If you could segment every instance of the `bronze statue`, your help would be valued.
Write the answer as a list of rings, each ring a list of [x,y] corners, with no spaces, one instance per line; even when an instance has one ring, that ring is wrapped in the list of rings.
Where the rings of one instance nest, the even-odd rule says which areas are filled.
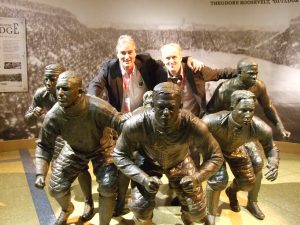
[[[239,61],[237,67],[238,73],[237,77],[225,81],[218,86],[211,99],[207,105],[207,112],[212,113],[217,112],[223,110],[230,110],[231,100],[231,94],[236,90],[246,90],[250,91],[254,94],[260,105],[263,109],[266,116],[279,131],[284,139],[290,137],[291,133],[285,129],[283,124],[277,112],[277,111],[273,105],[267,92],[267,89],[265,85],[261,80],[257,79],[258,70],[258,66],[254,59],[250,58],[244,58]],[[260,155],[260,151],[258,148],[256,143],[247,143],[245,147],[249,152],[251,154],[255,155],[255,157],[252,157],[252,163],[254,167],[256,175],[256,183],[254,188],[249,192],[248,197],[248,201],[251,202],[248,208],[251,213],[257,218],[262,220],[265,216],[258,206],[257,203],[258,194],[260,189],[262,177],[263,159]]]
[[[258,168],[252,165],[252,161],[257,161],[257,152],[253,152],[244,145],[249,142],[260,141],[268,160],[266,179],[272,181],[276,179],[278,174],[279,158],[279,152],[272,138],[272,129],[260,119],[254,116],[255,104],[255,96],[252,92],[245,90],[238,90],[233,92],[231,99],[230,111],[222,111],[204,116],[203,120],[206,124],[211,132],[219,143],[224,156],[225,160],[229,165],[234,176],[234,179],[230,186],[226,189],[226,193],[229,198],[231,209],[236,212],[240,212],[240,207],[237,198],[237,192],[241,190],[249,192],[248,198],[247,209],[253,214],[257,213],[257,199],[253,200],[252,192],[255,187],[258,172],[260,174],[262,168]],[[223,189],[225,189],[228,182],[228,177],[225,162],[219,171],[209,179],[206,191],[208,200],[208,219],[206,225],[214,225],[220,194]]]
[[[150,90],[150,91],[145,92],[143,96],[143,105],[140,107],[136,109],[132,112],[133,115],[136,114],[144,112],[146,110],[148,110],[152,108],[153,106],[153,91]]]
[[[27,111],[25,115],[25,121],[28,125],[32,125],[36,123],[40,117],[50,110],[57,101],[56,94],[56,87],[57,79],[60,74],[66,70],[62,65],[56,64],[50,64],[45,67],[44,72],[44,87],[38,88],[34,96],[32,103]],[[93,215],[94,203],[93,205],[92,192],[91,177],[89,172],[86,170],[79,173],[78,178],[79,183],[84,196],[85,205],[84,207],[84,211],[81,217],[82,220],[86,221],[91,219]],[[65,142],[59,135],[55,142],[55,147],[53,159],[55,160],[65,144]]]
[[[226,80],[218,86],[210,100],[207,105],[207,112],[212,113],[217,112],[223,110],[228,110],[230,106],[230,102],[231,94],[236,90],[248,90],[254,93],[258,102],[263,109],[266,116],[278,130],[281,134],[283,138],[289,138],[291,134],[290,132],[286,130],[281,120],[279,115],[270,98],[267,91],[267,88],[263,81],[257,79],[258,70],[258,66],[254,59],[250,58],[244,58],[239,61],[237,67],[238,75],[230,80]]]
[[[26,124],[30,126],[36,124],[36,123],[41,116],[51,109],[53,105],[57,102],[56,93],[56,85],[57,79],[59,75],[60,74],[65,71],[64,67],[58,64],[50,64],[45,67],[43,76],[43,80],[44,86],[37,89],[34,95],[33,100],[29,108],[25,114],[25,117],[24,117]]]
[[[192,225],[194,220],[199,222],[206,218],[206,201],[203,192],[201,183],[216,172],[223,162],[223,157],[220,151],[218,144],[202,121],[189,112],[184,110],[180,111],[181,103],[181,92],[178,85],[168,82],[164,82],[155,86],[153,93],[153,108],[132,116],[124,125],[122,132],[118,139],[113,155],[114,162],[123,173],[131,178],[132,182],[132,201],[129,207],[134,215],[135,223],[145,225],[152,224],[153,210],[155,206],[155,196],[161,183],[160,178],[162,174],[166,174],[170,184],[178,196],[181,204],[182,217],[184,224]],[[199,171],[197,171],[194,163],[189,154],[189,147],[195,147],[201,149],[205,149],[206,157]],[[136,149],[143,156],[141,161],[132,157]]]
[[[109,156],[113,146],[111,134],[104,129],[110,127],[118,131],[120,131],[123,118],[110,104],[98,98],[85,95],[82,88],[82,78],[74,72],[70,71],[66,71],[59,75],[56,86],[57,102],[46,115],[41,130],[36,150],[36,187],[41,188],[45,187],[45,179],[53,154],[56,137],[61,136],[67,143],[63,148],[57,159],[53,162],[52,173],[49,184],[49,192],[58,202],[62,210],[55,224],[58,225],[65,224],[69,216],[73,211],[74,207],[70,199],[70,186],[82,170],[87,170],[89,161],[93,162],[92,163],[97,182],[99,183],[99,205],[100,225],[108,225],[112,215],[116,199],[117,175],[118,171]]]

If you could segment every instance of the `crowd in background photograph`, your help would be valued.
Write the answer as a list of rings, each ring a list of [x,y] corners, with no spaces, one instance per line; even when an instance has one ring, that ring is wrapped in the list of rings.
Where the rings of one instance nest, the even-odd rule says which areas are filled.
[[[208,51],[216,51],[243,54],[267,60],[274,63],[286,65],[300,69],[300,60],[299,56],[300,46],[297,39],[300,35],[300,17],[294,19],[289,27],[283,32],[248,30],[239,31],[220,29],[211,30],[202,28],[201,30],[141,30],[105,28],[89,28],[79,22],[74,15],[63,9],[29,1],[1,0],[0,13],[1,17],[20,17],[26,20],[28,76],[29,91],[25,93],[0,93],[0,140],[7,140],[37,137],[41,123],[31,127],[26,126],[24,122],[24,115],[30,104],[36,89],[42,86],[43,71],[45,66],[52,63],[60,63],[70,70],[76,71],[82,75],[85,87],[93,77],[103,61],[115,56],[115,44],[118,37],[125,33],[133,36],[137,43],[139,53],[149,49],[158,49],[167,42],[177,42],[185,49],[202,49]]]

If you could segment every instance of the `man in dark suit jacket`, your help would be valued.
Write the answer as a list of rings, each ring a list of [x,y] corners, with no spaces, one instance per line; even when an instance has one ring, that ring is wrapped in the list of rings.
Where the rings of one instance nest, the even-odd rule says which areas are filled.
[[[107,91],[108,96],[106,96],[110,104],[115,107],[118,111],[122,111],[123,86],[122,71],[120,65],[120,61],[117,57],[106,61],[102,64],[100,69],[97,74],[89,84],[88,87],[88,94],[100,97],[103,91]],[[160,65],[149,55],[145,54],[139,54],[141,55],[136,55],[134,65],[140,73],[141,77],[137,85],[141,88],[148,90],[152,90],[156,83],[154,76],[157,72]]]

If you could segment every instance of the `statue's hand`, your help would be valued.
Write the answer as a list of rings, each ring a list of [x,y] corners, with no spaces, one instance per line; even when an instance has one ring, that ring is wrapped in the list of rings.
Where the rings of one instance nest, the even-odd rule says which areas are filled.
[[[291,134],[292,133],[288,131],[284,129],[284,130],[281,131],[281,134],[284,140],[285,139],[286,140],[290,138]]]
[[[199,72],[200,72],[202,68],[204,65],[204,63],[191,57],[188,57],[187,61],[187,65],[194,73]]]
[[[35,186],[36,188],[43,189],[45,185],[45,177],[42,175],[37,175],[36,177]]]
[[[274,165],[273,165],[270,163],[269,162],[267,166],[268,170],[266,174],[265,172],[265,175],[266,179],[272,182],[273,181],[277,179],[278,173],[278,167]]]
[[[158,191],[159,187],[162,183],[160,179],[155,176],[151,176],[153,177],[148,177],[144,180],[143,184],[146,189],[149,193],[156,193]]]
[[[282,123],[277,123],[276,126],[277,130],[281,133],[282,137],[282,138],[287,140],[291,135],[291,132],[287,131],[284,127]]]
[[[181,179],[180,184],[183,189],[186,193],[193,193],[196,189],[199,186],[198,181],[195,177],[191,176],[186,176]]]
[[[33,110],[33,113],[35,117],[39,118],[44,112],[43,108],[39,107],[35,107]]]

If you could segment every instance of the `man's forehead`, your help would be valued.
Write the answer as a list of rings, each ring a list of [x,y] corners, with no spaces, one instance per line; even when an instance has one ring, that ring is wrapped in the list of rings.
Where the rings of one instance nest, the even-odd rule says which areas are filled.
[[[58,75],[56,74],[44,74],[44,77],[49,78],[58,78]]]
[[[242,70],[247,71],[257,71],[258,70],[258,66],[256,65],[249,65],[242,67]]]
[[[179,99],[177,95],[169,93],[168,94],[166,93],[160,93],[158,94],[157,94],[155,98],[156,102],[160,103],[171,102],[177,102],[178,98]]]
[[[167,46],[169,47],[165,47],[162,52],[163,57],[164,56],[171,55],[178,55],[179,53],[179,49],[175,48],[177,47],[171,46]]]
[[[122,51],[135,50],[134,44],[132,42],[126,41],[125,43],[125,41],[121,43],[118,45],[118,51]]]
[[[247,107],[251,106],[251,107],[255,105],[255,100],[251,98],[247,99],[241,99],[238,105],[241,107]]]
[[[57,84],[68,85],[69,86],[75,83],[76,82],[72,82],[72,78],[64,77],[59,77],[57,81]]]

